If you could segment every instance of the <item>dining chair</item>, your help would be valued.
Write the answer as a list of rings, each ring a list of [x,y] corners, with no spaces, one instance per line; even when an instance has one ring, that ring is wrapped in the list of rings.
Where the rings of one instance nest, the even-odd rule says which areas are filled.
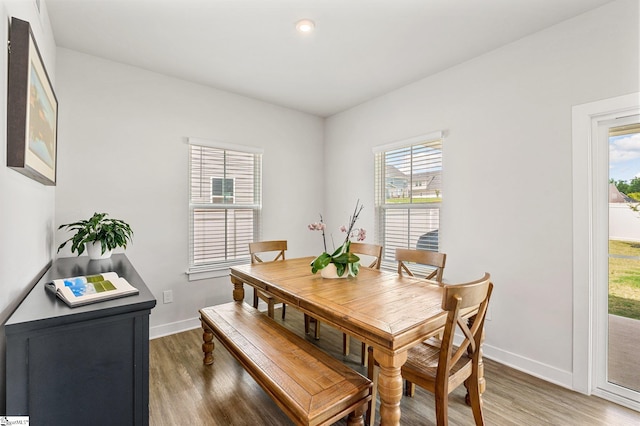
[[[249,243],[249,251],[252,264],[266,262],[262,259],[266,254],[271,260],[266,261],[274,261],[285,260],[285,252],[287,249],[287,240],[275,240],[273,241],[269,241],[253,242]],[[277,300],[276,298],[259,290],[254,287],[253,298],[253,307],[258,309],[259,299],[261,299],[267,303],[268,309],[268,314],[272,319],[274,316],[275,303],[282,303],[282,319],[285,320],[286,308],[286,304]]]
[[[349,252],[359,255],[363,255],[367,256],[373,260],[367,267],[369,268],[380,269],[381,264],[382,260],[382,252],[383,248],[381,245],[364,243],[354,242],[350,242]]]
[[[382,256],[383,246],[381,245],[364,243],[352,242],[350,245],[349,251],[354,254],[367,256],[373,260],[367,267],[375,269],[380,269],[382,260]],[[343,353],[345,356],[349,355],[350,349],[350,336],[344,333],[343,334]],[[368,352],[366,343],[362,342],[361,345],[361,365],[367,365]]]
[[[437,426],[448,425],[448,395],[463,382],[467,389],[476,426],[484,425],[479,378],[479,365],[485,318],[493,286],[489,274],[485,273],[481,279],[469,283],[454,285],[443,285],[442,309],[448,313],[442,339],[429,339],[416,345],[408,350],[407,360],[400,370],[403,378],[435,394],[436,415]],[[373,398],[367,413],[367,424],[373,424],[375,416],[375,404],[378,368],[370,352],[368,366],[368,376],[374,380]],[[464,339],[459,346],[453,346],[455,331],[460,330]]]
[[[422,275],[425,279],[435,281],[442,286],[443,274],[446,262],[446,254],[422,249],[403,249],[397,248],[395,255],[398,265],[398,274],[402,276],[405,273],[410,276],[415,277],[419,269],[427,267],[426,270],[422,269]],[[415,387],[411,386],[411,396],[413,396],[414,388]],[[415,268],[412,271],[411,267]]]
[[[424,273],[424,278],[442,283],[444,269],[446,262],[446,254],[427,250],[407,249],[396,248],[395,256],[398,264],[398,275],[406,274],[410,276],[416,276],[417,271],[411,269],[411,265],[423,265],[433,269],[432,271]]]

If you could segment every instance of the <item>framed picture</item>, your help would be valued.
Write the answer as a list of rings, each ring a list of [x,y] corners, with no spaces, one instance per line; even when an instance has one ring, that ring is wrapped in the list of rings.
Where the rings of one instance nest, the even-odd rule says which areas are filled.
[[[56,180],[58,103],[32,32],[29,23],[12,17],[10,32],[8,79],[7,132],[7,166],[46,185],[55,185]]]

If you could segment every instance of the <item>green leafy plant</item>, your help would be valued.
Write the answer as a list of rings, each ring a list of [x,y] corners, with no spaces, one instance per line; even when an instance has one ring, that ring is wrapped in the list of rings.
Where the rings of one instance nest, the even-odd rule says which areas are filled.
[[[335,264],[337,276],[342,276],[346,273],[352,276],[356,276],[359,271],[359,257],[349,251],[351,237],[355,237],[359,241],[366,239],[366,231],[361,228],[353,228],[363,207],[358,200],[353,214],[350,218],[349,223],[349,227],[342,226],[341,231],[347,233],[344,242],[331,255],[327,251],[327,247],[325,233],[326,226],[322,219],[322,214],[320,217],[320,222],[313,223],[307,226],[309,230],[318,231],[322,231],[324,247],[325,251],[315,259],[311,264],[312,273],[316,273],[331,263]]]
[[[109,250],[119,247],[127,248],[127,243],[132,240],[133,232],[130,226],[122,220],[106,218],[107,213],[95,213],[90,219],[67,224],[59,225],[59,230],[64,228],[75,233],[72,237],[62,243],[58,248],[58,253],[68,242],[72,242],[71,249],[72,253],[77,251],[78,256],[84,252],[86,243],[92,243],[99,241],[102,246],[102,254]]]
[[[313,261],[311,265],[313,274],[324,268],[330,263],[334,263],[336,267],[336,272],[338,276],[342,276],[345,272],[353,276],[357,275],[359,271],[359,257],[354,254],[349,252],[350,241],[347,241],[332,254],[330,255],[326,252],[324,252]]]

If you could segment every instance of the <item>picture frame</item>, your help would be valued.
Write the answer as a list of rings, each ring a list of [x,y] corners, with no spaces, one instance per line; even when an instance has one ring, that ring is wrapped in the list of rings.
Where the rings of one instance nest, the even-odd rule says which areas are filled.
[[[9,36],[7,114],[7,166],[45,185],[56,185],[58,102],[29,23],[12,16]]]

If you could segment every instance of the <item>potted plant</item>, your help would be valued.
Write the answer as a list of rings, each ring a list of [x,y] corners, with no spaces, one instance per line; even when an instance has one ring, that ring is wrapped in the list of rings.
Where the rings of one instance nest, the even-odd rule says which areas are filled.
[[[70,231],[75,231],[75,234],[70,238],[62,243],[58,248],[58,253],[68,242],[72,242],[71,249],[72,253],[77,251],[78,256],[82,254],[86,248],[89,255],[90,259],[105,259],[110,257],[113,250],[118,247],[126,248],[128,242],[132,240],[133,232],[130,226],[122,220],[116,219],[106,218],[107,213],[95,213],[90,219],[67,224],[60,225],[58,229],[65,228]]]
[[[313,223],[308,225],[308,229],[314,231],[322,231],[324,247],[324,252],[311,262],[312,274],[321,271],[322,276],[326,278],[345,278],[349,276],[356,276],[359,271],[359,257],[349,251],[350,243],[350,238],[355,237],[359,241],[366,239],[366,232],[363,228],[355,229],[355,224],[363,207],[358,199],[353,215],[349,219],[349,227],[343,226],[340,228],[341,232],[346,232],[344,243],[331,254],[327,251],[327,247],[325,233],[326,226],[320,214],[320,222]]]

